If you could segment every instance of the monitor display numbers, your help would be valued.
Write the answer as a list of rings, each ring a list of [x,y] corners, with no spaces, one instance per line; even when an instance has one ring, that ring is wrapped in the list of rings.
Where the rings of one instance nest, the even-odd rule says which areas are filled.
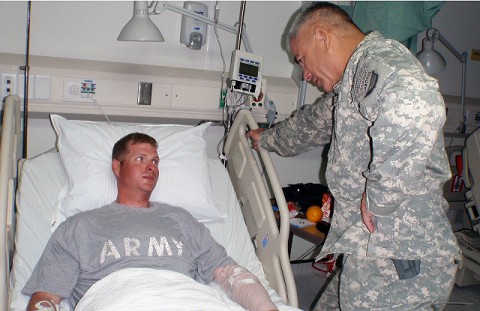
[[[259,70],[258,66],[248,64],[241,62],[239,65],[239,73],[253,77],[258,77],[258,74]]]
[[[233,51],[230,66],[230,85],[233,91],[238,92],[256,97],[258,97],[261,88],[262,78],[263,57],[249,52],[238,50]]]

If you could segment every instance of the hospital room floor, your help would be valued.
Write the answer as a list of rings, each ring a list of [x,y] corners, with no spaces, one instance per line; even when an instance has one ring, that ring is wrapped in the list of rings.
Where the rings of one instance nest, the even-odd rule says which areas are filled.
[[[299,307],[303,310],[308,310],[317,293],[325,281],[326,279],[325,273],[316,270],[312,268],[311,263],[302,263],[300,264],[292,264],[292,269],[296,283],[299,302]],[[450,305],[449,303],[444,311],[469,311],[480,310],[480,285],[465,286],[461,287],[455,285],[450,298]]]

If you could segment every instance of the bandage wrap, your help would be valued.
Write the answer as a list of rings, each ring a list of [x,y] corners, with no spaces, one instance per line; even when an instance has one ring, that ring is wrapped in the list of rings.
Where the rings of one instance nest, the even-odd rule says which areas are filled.
[[[270,298],[267,292],[257,277],[246,269],[238,265],[229,265],[227,266],[217,268],[214,273],[214,279],[227,293],[231,298],[248,310],[253,311],[276,310],[277,308]]]
[[[43,300],[38,302],[35,305],[35,310],[40,311],[60,311],[60,307],[52,301]]]

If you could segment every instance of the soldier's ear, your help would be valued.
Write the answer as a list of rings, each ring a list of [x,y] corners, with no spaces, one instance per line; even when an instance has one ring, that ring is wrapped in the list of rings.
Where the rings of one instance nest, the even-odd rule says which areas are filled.
[[[327,30],[322,26],[321,25],[317,25],[314,29],[314,40],[318,43],[325,46],[326,47],[328,47],[329,43],[329,34]]]
[[[120,170],[121,162],[119,160],[115,159],[113,159],[112,162],[112,170],[115,176],[116,176],[118,179]]]

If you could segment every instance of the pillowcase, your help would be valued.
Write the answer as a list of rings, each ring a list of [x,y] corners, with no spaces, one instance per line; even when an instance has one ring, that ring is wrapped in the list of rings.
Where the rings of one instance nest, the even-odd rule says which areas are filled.
[[[160,158],[159,169],[159,178],[150,200],[183,208],[190,212],[197,220],[205,222],[219,219],[225,216],[215,206],[209,174],[207,161],[206,142],[203,136],[211,123],[205,123],[196,127],[179,125],[113,124],[85,121],[74,121],[68,120],[58,115],[51,115],[50,119],[57,136],[57,147],[68,178],[68,182],[61,191],[54,213],[53,229],[66,218],[80,212],[100,207],[115,201],[117,194],[116,180],[111,168],[111,154],[113,146],[119,139],[132,132],[142,132],[154,137],[158,143],[158,153]]]

